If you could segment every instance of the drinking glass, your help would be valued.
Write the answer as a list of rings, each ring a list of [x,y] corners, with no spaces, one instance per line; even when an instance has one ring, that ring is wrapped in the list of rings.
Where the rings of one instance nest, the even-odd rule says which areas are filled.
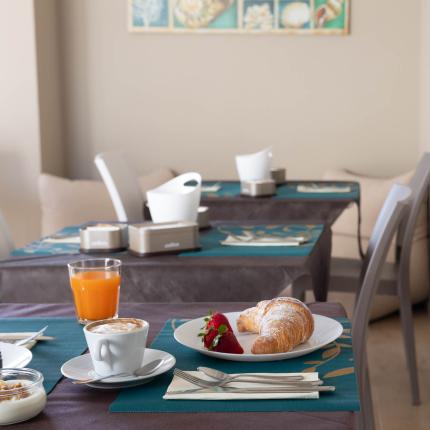
[[[71,287],[74,299],[76,313],[78,320],[82,325],[94,321],[111,318],[117,318],[118,314],[118,309],[121,279],[121,261],[117,259],[105,258],[96,258],[76,261],[68,264],[69,274]]]

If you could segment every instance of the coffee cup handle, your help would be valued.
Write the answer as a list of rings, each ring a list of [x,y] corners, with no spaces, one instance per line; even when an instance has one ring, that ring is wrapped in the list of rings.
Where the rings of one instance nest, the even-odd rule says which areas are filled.
[[[108,358],[107,362],[111,368],[111,355],[109,347],[109,341],[105,339],[101,339],[96,342],[96,343],[93,350],[93,358],[97,361],[101,361],[105,362],[106,360],[104,359]],[[102,347],[105,346],[106,353],[106,357],[102,357]]]

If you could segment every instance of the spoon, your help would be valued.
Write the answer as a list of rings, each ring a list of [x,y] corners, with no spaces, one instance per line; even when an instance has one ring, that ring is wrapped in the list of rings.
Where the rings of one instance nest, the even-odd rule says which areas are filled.
[[[15,342],[16,347],[17,346],[21,346],[26,344],[36,339],[41,335],[45,332],[44,331],[48,328],[48,325],[46,326],[36,333],[25,339]]]
[[[100,381],[109,378],[113,377],[132,376],[144,376],[148,375],[152,373],[163,365],[165,360],[161,359],[157,359],[148,363],[131,374],[129,373],[121,373],[105,376],[94,378],[87,379],[83,380],[76,380],[71,382],[78,385],[91,383]]]
[[[269,382],[269,381],[279,383],[291,382],[296,381],[297,383],[303,381],[303,375],[278,376],[280,375],[261,375],[242,373],[244,374],[230,374],[220,371],[216,369],[204,367],[198,367],[197,369],[207,375],[224,383],[227,383],[236,379],[245,382],[245,381],[250,382],[250,380],[245,378],[251,378],[252,382],[256,382],[256,380],[264,381]]]

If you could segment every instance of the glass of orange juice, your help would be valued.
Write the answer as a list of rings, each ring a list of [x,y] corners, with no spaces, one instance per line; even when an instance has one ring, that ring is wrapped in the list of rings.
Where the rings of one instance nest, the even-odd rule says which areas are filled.
[[[121,261],[117,259],[103,258],[96,258],[76,261],[68,264],[71,287],[74,298],[75,307],[78,320],[81,324],[86,324],[90,322],[103,319],[114,318],[118,317],[118,309],[121,278]]]

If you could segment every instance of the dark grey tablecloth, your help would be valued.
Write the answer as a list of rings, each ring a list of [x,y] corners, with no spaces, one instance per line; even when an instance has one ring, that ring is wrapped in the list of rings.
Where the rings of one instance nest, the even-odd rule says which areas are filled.
[[[243,221],[257,221],[263,219],[270,219],[273,223],[289,221],[290,222],[298,221],[303,223],[310,219],[314,221],[326,223],[331,226],[346,207],[353,202],[346,200],[333,201],[317,200],[296,200],[288,201],[269,198],[255,198],[240,196],[238,197],[202,197],[201,204],[210,208],[210,218],[222,221],[242,220]]]
[[[322,196],[319,198],[290,198],[276,199],[271,196],[266,197],[232,196],[211,196],[202,194],[201,205],[209,207],[211,219],[219,221],[245,221],[271,220],[273,222],[297,221],[304,222],[309,219],[316,220],[331,225],[348,205],[352,203],[359,205],[359,199],[349,198],[340,198],[331,199],[327,196]],[[323,183],[325,181],[289,181],[290,184],[297,182],[298,184],[319,182]],[[219,181],[222,182],[238,182],[236,181]]]
[[[72,385],[70,381],[63,379],[49,396],[47,406],[42,414],[30,421],[5,428],[17,430],[23,429],[42,430],[75,430],[79,429],[98,430],[121,429],[182,430],[198,429],[203,430],[229,429],[240,430],[259,429],[284,430],[346,430],[355,428],[356,413],[351,412],[303,413],[251,413],[247,412],[231,413],[108,413],[108,407],[117,395],[117,391],[109,391],[97,390],[86,387]],[[120,315],[124,316],[145,318],[150,323],[149,342],[153,339],[167,319],[174,317],[183,318],[193,318],[205,314],[209,308],[225,312],[247,308],[255,303],[232,303],[148,304],[122,304],[120,310]],[[59,304],[41,305],[27,304],[1,304],[0,315],[4,317],[65,316],[74,315],[71,305]],[[329,316],[346,316],[341,305],[329,303],[319,303],[310,305],[313,312]]]
[[[310,276],[313,283],[315,296],[318,301],[325,301],[327,293],[331,250],[331,231],[326,226],[311,254],[305,257],[181,257],[174,255],[167,255],[139,258],[125,253],[118,256],[123,262],[121,293],[121,301],[140,302],[242,301],[254,301],[275,296],[293,281],[303,276]],[[78,258],[70,255],[66,256],[19,258],[0,262],[0,302],[29,302],[37,303],[72,302],[66,264]],[[82,254],[81,258],[90,258]]]

